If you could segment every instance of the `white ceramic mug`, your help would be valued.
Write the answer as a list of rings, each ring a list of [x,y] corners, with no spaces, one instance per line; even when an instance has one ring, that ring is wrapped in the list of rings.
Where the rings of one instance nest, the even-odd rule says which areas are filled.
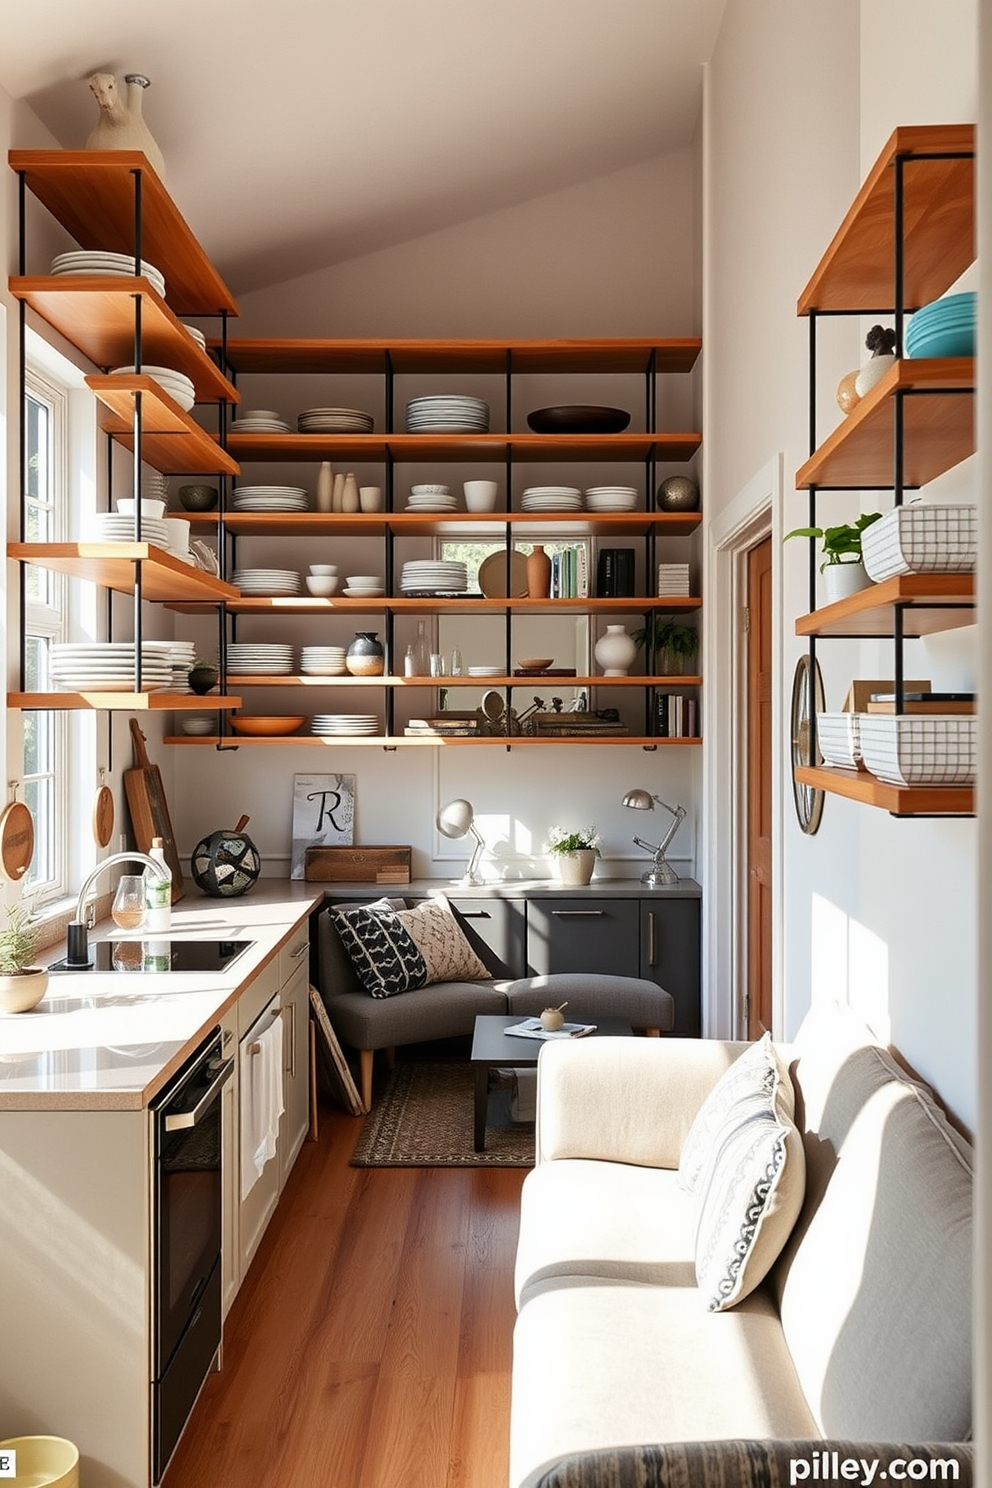
[[[467,510],[471,512],[487,512],[495,509],[498,492],[498,482],[490,480],[471,480],[463,483],[463,488]]]
[[[189,551],[189,540],[191,525],[190,521],[182,518],[168,517],[165,521],[167,532],[167,539],[169,550],[177,556],[185,556]]]
[[[373,486],[361,486],[359,490],[359,503],[361,512],[376,512],[382,509],[382,493],[381,488]]]

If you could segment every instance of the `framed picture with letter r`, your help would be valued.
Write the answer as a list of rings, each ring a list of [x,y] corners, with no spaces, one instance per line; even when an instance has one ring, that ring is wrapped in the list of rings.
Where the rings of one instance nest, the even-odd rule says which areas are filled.
[[[354,821],[356,776],[349,774],[296,774],[294,780],[292,845],[290,878],[304,879],[305,849],[316,846],[351,846],[354,841]]]

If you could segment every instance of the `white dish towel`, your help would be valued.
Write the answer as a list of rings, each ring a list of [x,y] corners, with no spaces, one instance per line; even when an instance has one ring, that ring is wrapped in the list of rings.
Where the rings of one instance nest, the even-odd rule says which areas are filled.
[[[241,1069],[241,1194],[242,1200],[248,1195],[267,1163],[276,1153],[280,1117],[284,1110],[283,1087],[283,1020],[277,1014],[263,1032],[246,1039],[242,1048]]]

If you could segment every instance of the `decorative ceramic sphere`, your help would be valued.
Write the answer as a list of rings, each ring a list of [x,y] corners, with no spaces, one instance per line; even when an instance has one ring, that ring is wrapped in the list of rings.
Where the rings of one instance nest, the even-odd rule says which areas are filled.
[[[210,897],[235,897],[246,893],[259,878],[261,863],[260,856],[254,842],[240,829],[216,831],[200,841],[194,849],[191,860],[191,869],[195,882]]]
[[[663,511],[674,512],[696,511],[699,504],[699,490],[697,485],[691,478],[684,476],[671,476],[662,481],[658,487],[657,500],[658,508]]]
[[[838,405],[845,414],[849,413],[860,400],[860,394],[857,389],[856,384],[859,374],[859,370],[854,370],[844,375],[838,385],[836,394]]]

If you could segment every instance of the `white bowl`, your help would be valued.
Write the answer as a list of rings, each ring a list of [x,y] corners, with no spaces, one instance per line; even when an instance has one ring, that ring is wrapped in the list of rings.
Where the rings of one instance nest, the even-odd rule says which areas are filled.
[[[141,511],[143,517],[163,518],[166,510],[166,502],[158,499],[142,498]],[[120,514],[133,516],[135,508],[135,502],[133,498],[119,498],[116,503],[117,510]]]
[[[416,494],[431,495],[442,495],[449,494],[449,486],[440,484],[415,484],[410,487],[412,493]]]
[[[347,583],[349,587],[356,588],[372,588],[381,586],[381,578],[376,575],[362,575],[360,576],[347,576]]]
[[[337,575],[338,569],[336,565],[324,564],[314,564],[309,566],[309,571],[312,575],[328,577]]]
[[[471,480],[463,483],[463,488],[467,510],[471,512],[483,512],[495,510],[499,487],[497,481],[481,480]]]
[[[238,417],[242,420],[247,419],[273,421],[279,421],[280,417],[279,413],[274,410],[244,409],[239,412]]]
[[[335,593],[338,587],[338,578],[334,576],[316,575],[311,574],[306,576],[306,587],[313,596],[327,597]]]
[[[199,716],[191,716],[183,719],[180,725],[182,732],[189,736],[204,736],[214,732],[215,724],[213,719]]]

